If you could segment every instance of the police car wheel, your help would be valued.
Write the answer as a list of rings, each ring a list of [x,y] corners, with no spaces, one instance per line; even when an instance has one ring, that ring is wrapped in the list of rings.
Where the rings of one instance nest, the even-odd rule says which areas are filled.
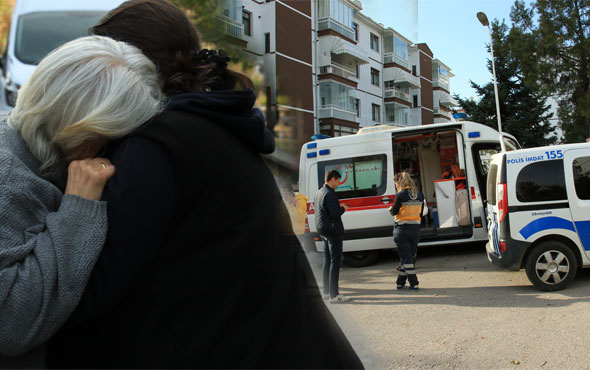
[[[379,250],[370,250],[368,251],[360,251],[348,252],[344,253],[344,262],[348,265],[352,267],[364,267],[372,265],[376,263],[378,256]]]
[[[526,266],[526,272],[527,276],[533,285],[538,288],[545,291],[554,291],[564,289],[575,277],[578,267],[576,258],[572,250],[564,244],[557,242],[544,242],[535,247],[528,256]]]

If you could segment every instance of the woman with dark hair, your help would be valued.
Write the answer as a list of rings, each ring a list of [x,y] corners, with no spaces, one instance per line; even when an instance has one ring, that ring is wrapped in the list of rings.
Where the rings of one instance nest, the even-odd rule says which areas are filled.
[[[255,96],[248,78],[227,68],[229,58],[222,52],[202,50],[194,27],[179,8],[164,0],[131,0],[113,10],[92,29],[93,33],[125,41],[141,49],[157,66],[162,89],[168,99],[166,111],[130,136],[108,147],[107,154],[118,171],[105,189],[104,197],[109,203],[107,240],[77,311],[50,344],[49,361],[51,367],[109,368],[359,368],[363,365],[321,300],[321,296],[302,250],[279,232],[282,201],[273,177],[260,155],[274,151],[274,140],[260,111],[253,108]]]

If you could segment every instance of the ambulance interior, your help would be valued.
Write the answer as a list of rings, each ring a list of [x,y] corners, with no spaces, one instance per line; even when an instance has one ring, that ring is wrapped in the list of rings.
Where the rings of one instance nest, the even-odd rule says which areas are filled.
[[[394,174],[403,171],[409,172],[419,188],[424,194],[429,209],[427,216],[423,218],[421,240],[448,238],[471,235],[472,231],[465,165],[465,160],[461,134],[456,131],[444,131],[440,132],[408,136],[397,136],[393,138],[393,154]]]

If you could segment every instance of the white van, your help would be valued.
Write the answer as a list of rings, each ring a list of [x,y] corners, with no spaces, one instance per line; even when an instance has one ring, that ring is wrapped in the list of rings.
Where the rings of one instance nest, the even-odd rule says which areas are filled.
[[[308,229],[319,251],[324,247],[316,233],[313,202],[316,191],[324,184],[324,174],[331,169],[338,169],[342,176],[340,185],[336,190],[342,204],[347,204],[350,208],[342,217],[345,229],[344,242],[345,261],[352,266],[366,266],[375,262],[379,250],[395,248],[392,236],[393,220],[387,209],[393,204],[396,192],[393,181],[394,173],[404,170],[410,172],[424,194],[430,211],[422,226],[420,245],[449,244],[487,240],[484,208],[487,170],[491,155],[500,151],[499,134],[494,129],[474,122],[463,121],[401,128],[378,126],[364,128],[354,135],[326,139],[310,142],[303,145],[300,158],[299,191],[308,197]],[[515,138],[505,133],[507,147],[514,149],[519,147]]]
[[[590,266],[590,143],[542,147],[495,154],[492,158],[488,178],[487,191],[490,195],[488,201],[489,240],[486,249],[489,260],[499,266],[515,270],[525,268],[529,280],[540,289],[548,291],[563,289],[574,279],[578,268]]]
[[[34,70],[39,61],[52,50],[64,43],[79,37],[88,35],[88,29],[95,24],[110,10],[118,6],[124,0],[102,0],[98,1],[78,0],[16,0],[12,16],[5,50],[0,59],[0,111],[10,110],[14,107],[18,90],[27,80]]]

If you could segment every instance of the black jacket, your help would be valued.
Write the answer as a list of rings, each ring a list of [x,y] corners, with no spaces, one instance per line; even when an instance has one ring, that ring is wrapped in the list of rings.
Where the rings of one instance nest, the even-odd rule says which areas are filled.
[[[193,104],[207,104],[206,97],[195,94],[196,101],[188,105],[178,105],[157,117],[137,133],[141,138],[121,142],[114,151],[113,161],[119,176],[125,175],[119,169],[138,166],[133,178],[114,183],[119,189],[108,189],[111,196],[121,195],[122,199],[108,204],[114,219],[124,224],[109,231],[121,234],[112,235],[103,250],[79,307],[69,323],[51,340],[49,348],[49,367],[58,368],[359,368],[362,364],[325,306],[301,248],[279,232],[280,196],[271,173],[258,153],[265,148],[264,126],[248,139],[232,130],[228,124],[220,124],[192,111]],[[126,204],[133,214],[118,218],[118,207],[129,196],[142,204]],[[154,158],[166,157],[172,170],[170,182],[158,180],[167,166]],[[246,109],[240,114],[234,113],[234,123],[251,116]],[[145,156],[146,146],[150,153],[159,149],[160,156]],[[210,117],[230,111],[231,106],[212,113]],[[127,160],[138,162],[143,156],[149,160],[129,166]],[[140,197],[147,187],[153,194]]]
[[[338,197],[333,189],[326,184],[316,192],[315,201],[316,227],[320,235],[335,236],[340,236],[344,234],[344,229],[341,217],[345,210],[344,208],[340,206]]]

